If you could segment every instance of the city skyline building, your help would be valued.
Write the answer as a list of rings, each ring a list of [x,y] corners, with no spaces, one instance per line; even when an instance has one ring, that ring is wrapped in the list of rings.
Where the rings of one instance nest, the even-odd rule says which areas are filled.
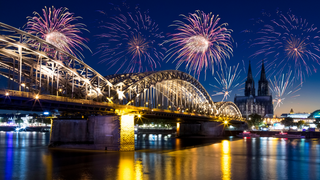
[[[273,117],[274,112],[273,111],[273,106],[272,95],[270,94],[269,87],[269,83],[266,77],[264,62],[262,61],[261,71],[260,78],[258,82],[258,93],[256,97],[255,85],[252,73],[251,64],[249,60],[249,64],[247,78],[245,85],[244,96],[239,96],[235,95],[234,102],[239,108],[241,112],[243,117],[247,117],[252,114],[258,114],[262,117]]]

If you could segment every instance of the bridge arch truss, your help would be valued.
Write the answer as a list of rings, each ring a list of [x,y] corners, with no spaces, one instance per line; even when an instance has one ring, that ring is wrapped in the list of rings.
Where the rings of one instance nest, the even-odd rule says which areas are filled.
[[[167,70],[163,71],[141,73],[121,74],[106,76],[106,77],[113,85],[116,90],[112,95],[113,103],[131,105],[153,109],[159,109],[184,112],[216,116],[222,116],[220,115],[231,116],[237,118],[241,118],[241,113],[236,105],[231,102],[220,102],[216,103],[212,101],[211,97],[202,85],[195,78],[188,74],[177,70]]]
[[[203,86],[195,78],[188,74],[177,70],[170,70],[154,72],[120,74],[110,75],[105,77],[100,74],[81,60],[43,40],[37,37],[15,28],[0,22],[0,75],[8,78],[8,89],[31,92],[37,94],[46,94],[81,99],[86,99],[112,103],[122,105],[128,105],[168,111],[177,111],[181,113],[192,113],[211,116],[229,115],[235,118],[241,118],[241,113],[236,105],[231,102],[213,102],[210,96]]]

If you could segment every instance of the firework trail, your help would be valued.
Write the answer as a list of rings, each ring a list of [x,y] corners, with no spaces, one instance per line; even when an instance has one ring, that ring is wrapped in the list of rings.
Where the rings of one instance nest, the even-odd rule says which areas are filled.
[[[305,77],[305,73],[309,75],[312,71],[316,72],[316,65],[319,65],[319,39],[317,27],[312,24],[308,23],[306,19],[303,19],[296,16],[289,11],[287,14],[283,14],[281,11],[277,11],[277,15],[275,19],[271,19],[272,15],[265,13],[263,14],[272,20],[262,21],[264,20],[259,19],[259,23],[265,25],[256,33],[259,37],[254,40],[250,47],[256,48],[255,53],[251,55],[252,58],[259,57],[262,59],[267,58],[266,70],[271,72],[270,75],[273,74],[278,75],[284,72],[282,71],[291,68],[289,67],[294,67],[294,76],[302,82],[303,78]]]
[[[211,13],[207,14],[202,11],[197,10],[196,13],[190,13],[189,16],[181,15],[186,22],[176,20],[172,26],[176,27],[176,31],[178,32],[171,35],[171,39],[166,41],[166,43],[170,43],[170,48],[165,58],[168,58],[167,62],[172,58],[174,63],[177,59],[178,60],[176,68],[178,69],[183,63],[186,63],[186,69],[191,73],[192,71],[197,75],[199,80],[200,73],[204,68],[205,72],[205,75],[208,68],[212,69],[212,74],[214,74],[214,64],[220,64],[225,61],[226,58],[230,58],[233,52],[232,45],[232,41],[231,34],[232,30],[225,28],[229,24],[225,23],[219,25],[220,18],[216,16]]]
[[[162,61],[166,50],[161,43],[164,37],[159,30],[158,26],[151,18],[147,12],[142,13],[137,7],[131,12],[122,13],[122,9],[118,7],[116,16],[106,17],[107,21],[100,26],[105,32],[96,36],[104,42],[99,45],[97,54],[98,52],[103,59],[99,63],[106,62],[110,69],[118,64],[120,65],[116,72],[116,73],[123,69],[123,71],[127,73],[142,72],[155,69],[161,66],[160,62]],[[107,14],[101,10],[100,13]]]
[[[55,7],[49,8],[45,7],[42,11],[43,12],[43,16],[36,12],[32,13],[35,15],[32,17],[27,17],[28,21],[26,25],[26,31],[31,34],[38,36],[57,47],[71,54],[76,56],[78,53],[82,58],[83,56],[80,51],[82,51],[82,46],[90,50],[84,43],[88,41],[79,35],[82,33],[81,30],[87,31],[84,24],[78,23],[73,23],[82,17],[75,17],[74,14],[69,12],[67,8],[60,8],[56,9]],[[46,48],[45,51],[49,51]]]
[[[302,81],[298,86],[294,87],[294,82],[295,78],[293,75],[291,78],[292,72],[293,71],[289,71],[289,73],[280,75],[279,78],[276,78],[276,76],[274,76],[274,80],[269,79],[270,83],[269,87],[271,91],[272,91],[274,95],[274,99],[273,100],[276,105],[274,109],[274,110],[281,105],[286,98],[293,98],[301,95],[296,94],[294,94],[302,88],[298,88],[302,85]]]
[[[244,83],[244,78],[243,80],[239,82],[240,76],[242,70],[238,71],[239,64],[236,65],[238,66],[229,67],[229,69],[226,65],[225,68],[222,68],[222,65],[220,71],[222,72],[216,71],[216,76],[214,77],[215,81],[216,79],[217,85],[215,85],[209,84],[217,89],[218,89],[212,96],[224,95],[223,96],[222,101],[227,100],[228,96],[229,98],[231,93],[235,88],[241,87]]]

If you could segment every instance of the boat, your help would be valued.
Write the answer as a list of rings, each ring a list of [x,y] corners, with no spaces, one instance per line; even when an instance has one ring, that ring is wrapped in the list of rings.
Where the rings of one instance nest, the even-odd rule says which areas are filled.
[[[241,133],[238,135],[236,136],[241,137],[250,137],[255,138],[258,137],[256,138],[260,137],[260,135],[252,133],[251,133],[248,131],[243,131],[243,133]]]
[[[291,134],[285,133],[281,131],[279,134],[276,134],[272,137],[279,138],[305,138],[305,136]]]
[[[24,126],[19,127],[15,128],[15,131],[18,132],[22,131],[26,131],[26,127]]]

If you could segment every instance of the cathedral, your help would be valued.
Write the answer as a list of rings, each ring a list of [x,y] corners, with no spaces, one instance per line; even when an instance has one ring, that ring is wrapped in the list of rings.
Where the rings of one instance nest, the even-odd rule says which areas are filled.
[[[248,118],[249,115],[254,114],[258,114],[262,116],[260,117],[272,117],[273,115],[273,105],[272,96],[269,91],[269,86],[268,81],[266,78],[265,70],[264,66],[264,62],[262,62],[262,66],[260,78],[258,85],[258,95],[256,96],[254,80],[252,74],[250,61],[249,64],[247,79],[245,83],[245,85],[244,96],[238,96],[236,95],[234,99],[234,103],[238,106],[241,112],[243,117]]]

